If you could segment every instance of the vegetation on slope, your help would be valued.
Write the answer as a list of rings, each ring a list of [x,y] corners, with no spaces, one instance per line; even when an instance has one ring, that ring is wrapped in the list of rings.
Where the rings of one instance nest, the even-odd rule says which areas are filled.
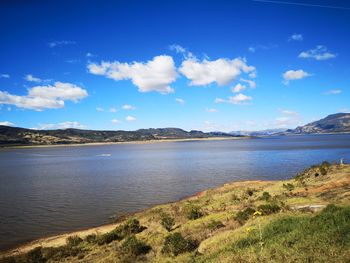
[[[27,252],[25,250],[4,259],[0,262],[202,262],[349,262],[350,254],[350,166],[324,163],[305,170],[294,178],[286,181],[258,181],[227,184],[219,188],[205,191],[191,198],[174,203],[158,206],[136,214],[132,217],[118,225],[110,232],[76,236],[73,233],[63,246],[50,247],[50,242]]]

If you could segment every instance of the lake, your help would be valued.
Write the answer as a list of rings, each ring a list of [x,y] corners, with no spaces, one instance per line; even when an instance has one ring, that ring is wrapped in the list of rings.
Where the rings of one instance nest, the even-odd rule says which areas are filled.
[[[111,222],[112,218],[149,207],[153,205],[177,200],[205,189],[215,187],[231,181],[258,179],[263,180],[287,179],[311,165],[327,160],[333,162],[343,158],[350,161],[350,134],[346,135],[317,135],[272,137],[260,139],[227,140],[219,141],[193,141],[140,144],[124,144],[66,147],[56,147],[13,149],[0,149],[0,249],[4,249],[41,237],[95,226]]]

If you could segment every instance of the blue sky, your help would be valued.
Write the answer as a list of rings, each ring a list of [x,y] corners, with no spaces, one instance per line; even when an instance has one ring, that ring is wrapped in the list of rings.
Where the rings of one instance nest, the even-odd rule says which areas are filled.
[[[15,1],[0,2],[0,124],[41,129],[66,128],[70,127],[91,129],[126,130],[154,127],[179,127],[187,130],[196,129],[208,131],[257,130],[271,128],[293,128],[333,113],[350,111],[350,3],[346,1],[286,1],[88,1]]]

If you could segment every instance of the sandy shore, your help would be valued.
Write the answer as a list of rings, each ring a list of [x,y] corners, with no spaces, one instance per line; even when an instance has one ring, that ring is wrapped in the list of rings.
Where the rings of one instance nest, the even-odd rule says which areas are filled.
[[[6,146],[0,147],[0,151],[2,149],[8,149],[29,148],[37,148],[58,147],[68,147],[89,146],[114,145],[123,144],[151,144],[155,143],[174,142],[198,141],[210,141],[229,140],[233,140],[250,139],[254,137],[246,136],[244,137],[222,137],[200,138],[196,138],[174,139],[167,139],[153,140],[139,141],[117,142],[107,142],[85,143],[80,143],[66,144],[44,145],[34,145],[12,146]]]

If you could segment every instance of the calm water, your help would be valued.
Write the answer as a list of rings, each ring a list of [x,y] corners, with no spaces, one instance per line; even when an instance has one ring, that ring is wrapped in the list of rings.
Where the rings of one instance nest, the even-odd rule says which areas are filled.
[[[230,181],[254,179],[284,179],[311,165],[325,160],[339,161],[340,157],[350,161],[350,135],[319,135],[315,136],[296,136],[230,141],[203,141],[113,145],[0,150],[0,250],[5,248],[40,237],[99,225],[110,222],[111,217],[146,208],[155,204],[173,201],[210,187],[214,187]]]

